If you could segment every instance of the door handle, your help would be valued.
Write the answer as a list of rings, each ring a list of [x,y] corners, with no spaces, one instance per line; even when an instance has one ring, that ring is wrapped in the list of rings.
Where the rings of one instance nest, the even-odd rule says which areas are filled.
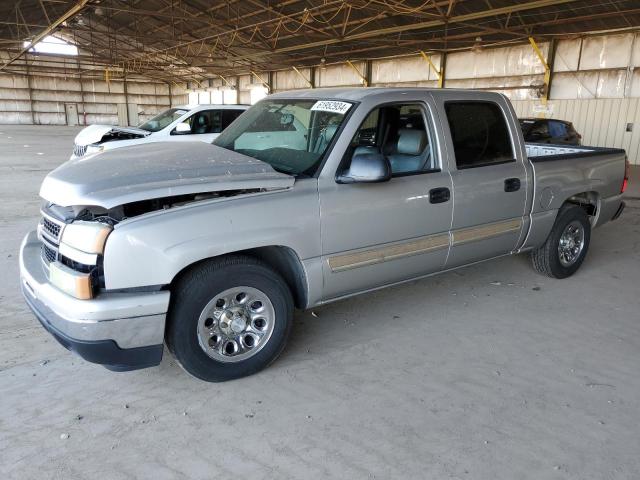
[[[519,190],[521,186],[521,182],[519,178],[509,178],[504,181],[504,191],[507,192],[514,192]]]
[[[433,204],[442,203],[447,202],[450,198],[450,192],[449,188],[445,187],[440,187],[438,188],[434,188],[429,191],[429,202]]]

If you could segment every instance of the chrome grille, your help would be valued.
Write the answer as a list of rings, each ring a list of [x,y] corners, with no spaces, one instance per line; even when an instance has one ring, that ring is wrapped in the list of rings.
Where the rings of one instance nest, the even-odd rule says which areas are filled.
[[[57,251],[54,249],[50,247],[45,243],[43,241],[42,246],[42,253],[43,259],[47,265],[52,262],[56,260],[57,260]]]
[[[40,241],[42,242],[42,262],[48,267],[50,263],[58,260],[58,249],[62,232],[64,226],[64,222],[55,218],[46,212],[46,208],[41,209],[42,217],[38,229]]]
[[[43,230],[56,240],[59,239],[61,227],[59,224],[57,224],[46,217],[43,217],[42,224]]]
[[[74,144],[73,153],[75,156],[80,157],[85,155],[87,150],[87,146],[85,145],[80,145]]]
[[[38,237],[41,243],[41,260],[45,270],[50,271],[50,267],[53,262],[58,262],[73,270],[90,275],[93,288],[104,288],[102,264],[98,262],[98,258],[88,259],[93,261],[89,264],[81,263],[74,259],[75,253],[69,250],[61,252],[59,248],[65,227],[73,217],[69,212],[61,212],[62,208],[51,204],[47,204],[42,207],[41,211],[42,217],[38,226]]]

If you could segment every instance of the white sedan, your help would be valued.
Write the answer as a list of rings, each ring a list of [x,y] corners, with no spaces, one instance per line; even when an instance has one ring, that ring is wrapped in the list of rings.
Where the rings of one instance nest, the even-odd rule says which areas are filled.
[[[136,127],[123,127],[107,125],[91,125],[81,130],[75,138],[73,152],[70,158],[72,159],[116,148],[153,142],[168,141],[201,141],[210,143],[234,120],[250,106],[244,105],[189,105],[173,107],[165,111]]]

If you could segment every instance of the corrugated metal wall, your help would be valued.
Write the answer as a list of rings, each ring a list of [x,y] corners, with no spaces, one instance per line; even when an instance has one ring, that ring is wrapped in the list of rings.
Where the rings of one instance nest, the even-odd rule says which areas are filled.
[[[584,145],[624,148],[627,152],[630,162],[635,165],[640,165],[640,98],[592,99],[553,100],[548,103],[549,112],[547,116],[572,122],[578,132],[582,134]],[[536,117],[535,108],[540,105],[538,101],[512,101],[514,107],[519,117]],[[630,127],[631,131],[626,130]]]
[[[108,81],[71,76],[67,77],[2,74],[0,78],[0,124],[25,124],[66,125],[65,104],[75,104],[80,124],[118,124],[118,105],[127,103],[131,106],[136,105],[139,122],[144,121],[169,107],[170,104],[183,103],[184,88],[179,85],[172,86],[171,93],[174,98],[170,100],[170,88],[168,84],[137,80],[126,80],[126,93],[124,80],[114,80]]]
[[[549,103],[544,115],[572,121],[583,136],[584,143],[599,146],[625,147],[633,164],[640,165],[640,50],[640,33],[626,33],[593,35],[557,41]],[[141,122],[172,104],[193,102],[208,103],[254,103],[266,95],[268,83],[272,92],[308,88],[311,81],[316,87],[347,86],[363,86],[361,75],[368,78],[371,86],[437,87],[438,74],[420,54],[353,62],[352,66],[344,63],[269,72],[260,71],[229,77],[190,82],[186,85],[172,84],[170,97],[169,84],[131,80],[127,81],[128,103],[136,105]],[[86,123],[117,123],[117,105],[125,102],[123,80],[106,81],[74,77],[32,76],[1,74],[0,79],[0,123],[24,123],[65,124],[65,103],[75,103],[82,121],[86,111]],[[446,58],[445,87],[501,91],[510,98],[520,116],[536,116],[535,111],[540,112],[544,67],[529,44],[449,53]],[[441,69],[441,55],[433,54],[431,60],[437,70]],[[548,59],[551,44],[547,42],[538,45]],[[76,65],[69,59],[69,69]]]

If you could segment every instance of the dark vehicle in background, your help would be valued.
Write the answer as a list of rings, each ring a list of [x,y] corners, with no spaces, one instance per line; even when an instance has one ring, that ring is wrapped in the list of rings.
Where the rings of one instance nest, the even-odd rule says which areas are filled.
[[[576,131],[572,123],[567,121],[552,119],[523,118],[519,120],[524,136],[525,142],[535,143],[539,143],[575,145],[581,145],[582,136]]]

